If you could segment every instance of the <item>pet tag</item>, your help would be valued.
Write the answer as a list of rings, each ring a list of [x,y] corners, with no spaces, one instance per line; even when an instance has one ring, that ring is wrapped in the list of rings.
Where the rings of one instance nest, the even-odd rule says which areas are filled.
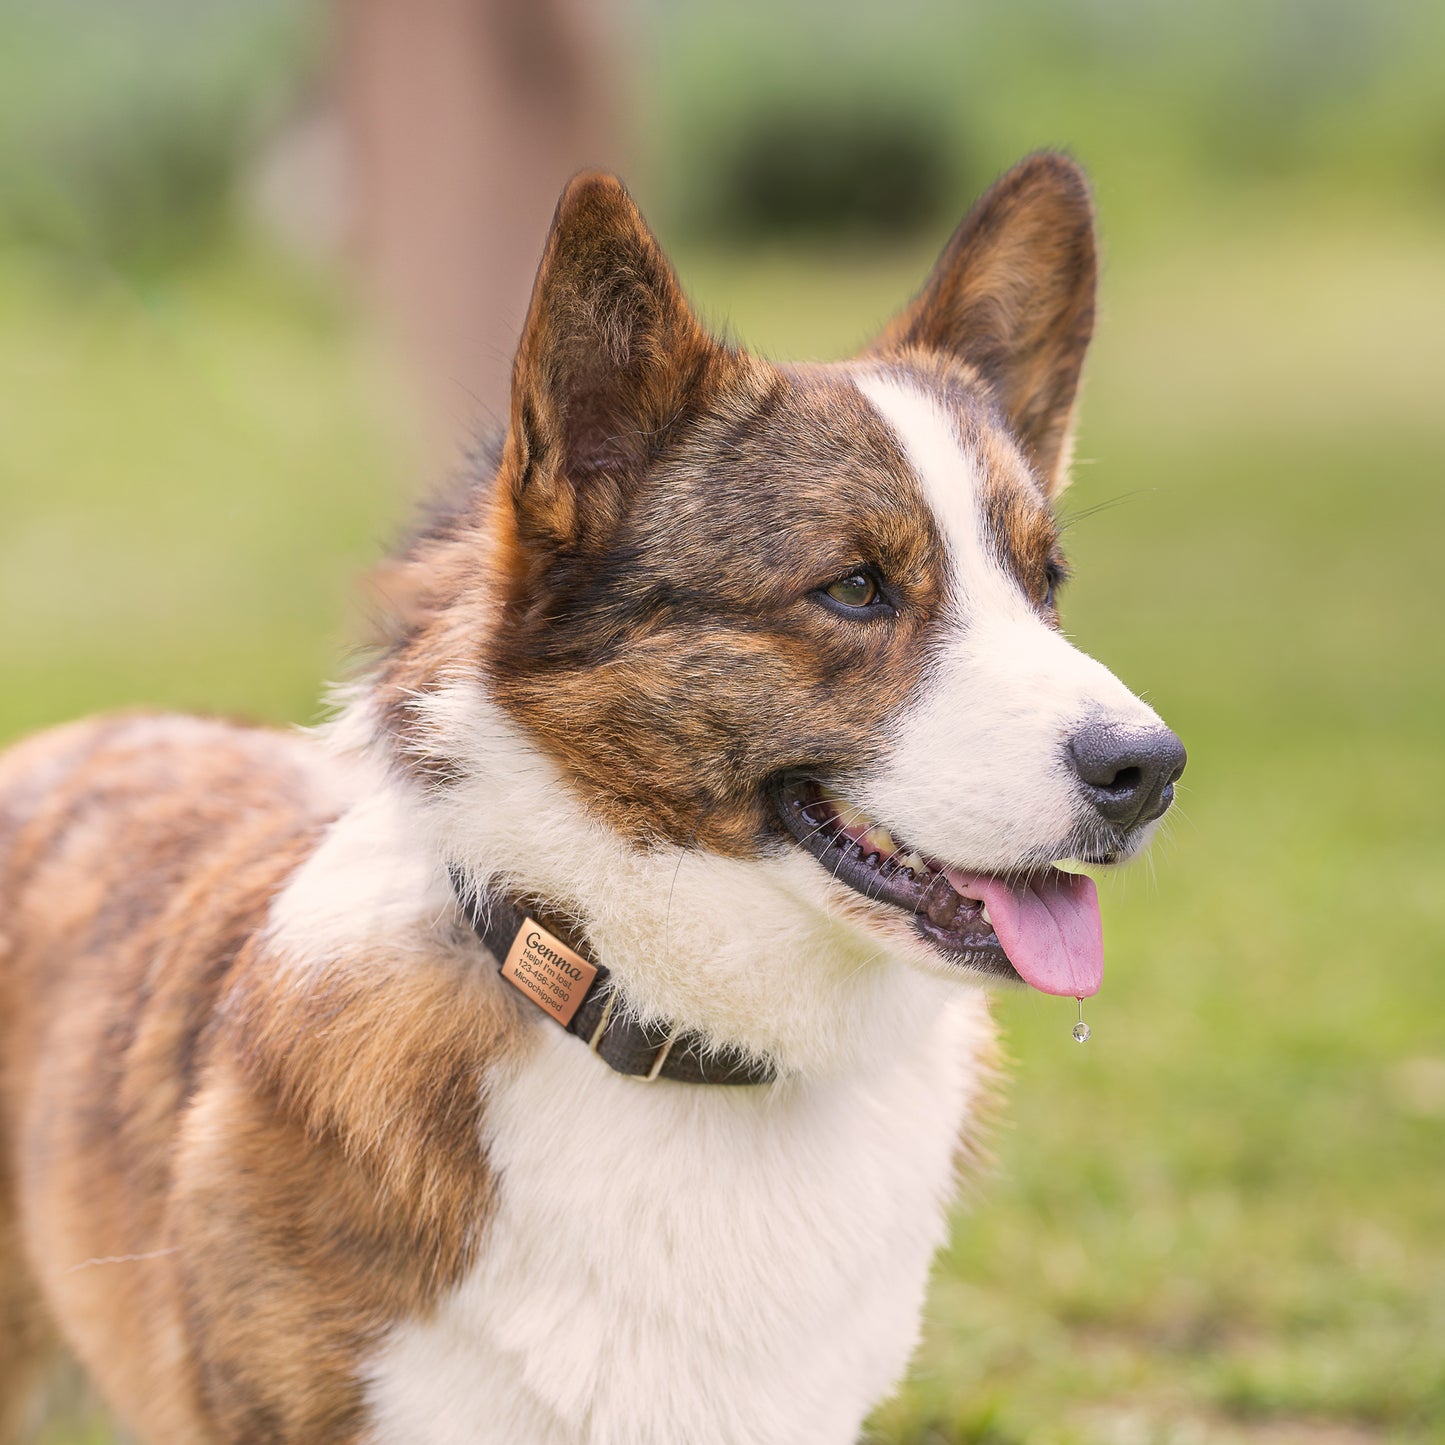
[[[1083,999],[1078,997],[1078,1020],[1072,1030],[1072,1037],[1081,1044],[1087,1041],[1091,1035],[1090,1027],[1083,1019]]]

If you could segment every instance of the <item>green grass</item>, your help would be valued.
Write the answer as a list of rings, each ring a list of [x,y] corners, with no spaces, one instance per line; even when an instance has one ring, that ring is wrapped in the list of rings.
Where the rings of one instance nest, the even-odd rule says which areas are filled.
[[[1112,258],[1069,511],[1076,576],[1064,603],[1070,631],[1158,705],[1191,748],[1179,811],[1151,859],[1105,890],[1110,969],[1085,1048],[1069,1040],[1070,1005],[1022,994],[999,1004],[1014,1065],[995,1172],[977,1183],[937,1274],[914,1376],[873,1422],[878,1442],[1101,1445],[1244,1441],[1424,1444],[1445,1437],[1445,1262],[1440,1169],[1445,1157],[1445,749],[1438,538],[1445,532],[1445,285],[1439,232],[1420,223],[1216,214],[1207,224],[1158,224]],[[0,737],[112,704],[152,702],[307,721],[349,635],[347,586],[405,515],[402,426],[385,405],[386,371],[339,300],[257,256],[237,251],[147,294],[0,259]],[[777,355],[838,352],[862,338],[921,277],[919,257],[694,256],[679,261],[706,309]]]
[[[318,678],[335,671],[353,575],[376,557],[402,524],[408,511],[398,484],[401,426],[383,407],[382,366],[334,295],[244,255],[227,257],[146,291],[115,278],[48,271],[14,259],[0,273],[0,603],[8,624],[0,644],[6,686],[0,694],[0,733],[8,735],[78,712],[131,702],[214,709],[274,719],[315,717]]]

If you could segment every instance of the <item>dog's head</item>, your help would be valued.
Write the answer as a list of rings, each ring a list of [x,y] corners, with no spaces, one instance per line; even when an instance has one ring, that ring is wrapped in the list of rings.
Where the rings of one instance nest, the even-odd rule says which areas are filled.
[[[1060,858],[1109,863],[1135,854],[1171,801],[1184,750],[1153,712],[1060,633],[1055,595],[1066,573],[1053,506],[1065,484],[1073,407],[1094,313],[1095,247],[1088,189],[1071,161],[1040,154],[1007,174],[964,219],[923,290],[868,351],[841,365],[774,366],[716,341],[695,319],[664,256],[619,182],[584,175],[561,198],[516,359],[509,431],[490,517],[496,610],[483,665],[493,698],[558,767],[586,811],[638,850],[681,848],[766,862],[808,855],[813,902],[934,965],[1023,978],[1050,992],[1086,994],[1097,989],[1101,958],[1093,883],[1049,866]]]

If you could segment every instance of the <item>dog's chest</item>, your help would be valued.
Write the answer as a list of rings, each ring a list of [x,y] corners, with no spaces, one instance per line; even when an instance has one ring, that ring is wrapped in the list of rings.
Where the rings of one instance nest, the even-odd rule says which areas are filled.
[[[980,1001],[970,994],[950,1003],[906,1053],[871,1060],[848,1078],[769,1090],[644,1084],[610,1074],[573,1038],[548,1028],[525,1067],[489,1091],[487,1149],[499,1176],[499,1198],[475,1269],[429,1319],[394,1328],[368,1364],[371,1445],[516,1445],[613,1445],[852,1442],[865,1412],[896,1383],[912,1350],[931,1257],[943,1238],[957,1141],[976,1082],[975,1058],[988,1028]]]

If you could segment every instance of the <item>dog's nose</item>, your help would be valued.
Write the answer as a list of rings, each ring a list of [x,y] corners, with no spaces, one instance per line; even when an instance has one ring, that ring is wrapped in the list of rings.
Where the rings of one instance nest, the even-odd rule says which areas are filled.
[[[1163,726],[1143,728],[1104,722],[1090,722],[1082,726],[1068,742],[1067,756],[1094,807],[1105,820],[1125,828],[1146,823],[1162,815],[1173,801],[1174,784],[1184,770],[1187,754],[1178,736]]]

